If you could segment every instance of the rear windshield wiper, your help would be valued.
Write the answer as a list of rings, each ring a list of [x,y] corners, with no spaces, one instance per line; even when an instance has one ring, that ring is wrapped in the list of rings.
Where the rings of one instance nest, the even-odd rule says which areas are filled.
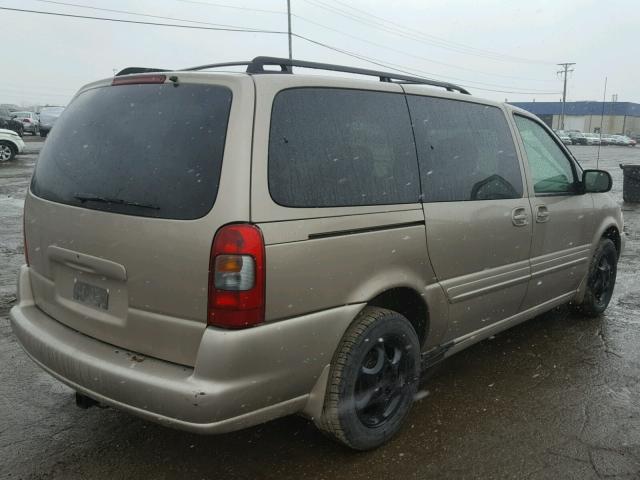
[[[104,197],[90,194],[86,194],[78,193],[79,194],[74,194],[74,198],[78,200],[83,203],[88,202],[98,202],[103,203],[123,205],[136,207],[150,209],[159,210],[160,208],[158,205],[129,201],[123,199],[113,198]]]

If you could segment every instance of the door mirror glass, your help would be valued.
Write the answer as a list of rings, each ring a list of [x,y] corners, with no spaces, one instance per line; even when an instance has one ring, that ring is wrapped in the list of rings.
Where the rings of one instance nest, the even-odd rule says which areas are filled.
[[[601,170],[597,170],[584,170],[583,175],[582,182],[585,193],[601,193],[610,191],[612,187],[612,177],[608,172]]]

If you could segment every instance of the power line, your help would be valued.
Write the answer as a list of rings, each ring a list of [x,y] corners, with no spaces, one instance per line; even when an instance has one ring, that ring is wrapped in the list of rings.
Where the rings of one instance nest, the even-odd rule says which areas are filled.
[[[446,77],[441,76],[404,66],[388,62],[381,63],[385,61],[371,57],[370,57],[352,52],[321,42],[312,39],[298,34],[292,34],[296,37],[316,45],[341,53],[348,56],[362,60],[387,69],[427,79],[429,79],[416,74],[416,72],[432,76],[438,76],[446,79]],[[470,87],[479,90],[499,93],[522,94],[549,95],[556,95],[560,92],[528,91],[510,91],[489,89],[477,87]],[[390,65],[394,65],[401,68],[395,68]],[[461,84],[463,87],[467,85]]]
[[[361,16],[335,7],[321,0],[305,1],[338,14],[367,25],[386,28],[388,32],[407,37],[420,42],[425,43],[460,53],[498,61],[505,61],[521,63],[550,64],[550,63],[502,54],[454,42],[419,31],[388,20],[384,18],[368,13],[369,16],[383,21],[367,19]],[[394,25],[393,27],[386,27],[387,23]]]
[[[38,2],[85,9],[130,15],[167,20],[177,21],[198,24],[232,28],[246,28],[232,25],[222,24],[193,20],[149,14],[100,7],[96,7],[82,4],[70,3],[53,0],[32,0]]]
[[[520,77],[486,72],[456,65],[413,54],[408,52],[379,43],[354,35],[344,32],[344,31],[327,26],[296,14],[292,14],[293,17],[320,27],[363,42],[381,48],[410,57],[436,64],[473,73],[510,79],[531,81],[544,82],[554,82],[554,80],[529,78]]]
[[[30,13],[71,18],[80,19],[86,19],[104,21],[119,23],[125,23],[143,25],[167,27],[182,28],[201,30],[225,31],[234,32],[253,33],[276,34],[287,34],[287,32],[281,31],[243,28],[239,27],[209,27],[190,25],[174,24],[149,22],[110,18],[106,17],[98,17],[51,12],[34,10],[12,8],[6,7],[0,7],[1,10],[25,13]]]
[[[428,38],[472,51],[476,51],[492,55],[505,57],[529,63],[547,63],[515,56],[507,55],[489,50],[477,48],[431,35],[425,33],[417,29],[405,26],[401,24],[380,16],[371,13],[339,0],[333,0],[333,2],[358,13],[395,26],[407,31],[415,33],[416,35]],[[326,5],[326,2],[319,2],[322,3]]]
[[[154,26],[194,29],[199,30],[228,31],[236,32],[257,33],[280,34],[285,35],[289,32],[269,30],[248,29],[239,27],[209,27],[189,25],[148,22],[120,19],[79,15],[23,9],[19,9],[4,7],[0,7],[0,10],[4,10],[25,13],[30,13],[55,16],[78,19],[84,19]],[[409,67],[391,63],[390,65],[396,65],[396,67],[389,66],[390,62],[382,63],[382,60],[362,55],[332,46],[292,32],[291,35],[311,43],[376,65],[403,73],[407,73],[413,75],[417,72],[429,75],[433,74],[415,69],[411,72]],[[480,90],[501,93],[526,94],[537,94],[541,95],[554,94],[558,92],[544,92],[540,91],[532,92],[510,91],[489,89],[477,87],[472,87]]]
[[[303,0],[307,3],[314,6],[331,12],[357,22],[386,32],[422,43],[457,52],[458,53],[497,61],[523,63],[543,64],[548,65],[552,63],[499,54],[451,42],[437,37],[429,36],[420,32],[420,37],[406,31],[406,27],[399,28],[395,27],[389,27],[383,23],[376,20],[371,20],[338,8],[332,6],[320,0]]]
[[[260,13],[264,13],[285,15],[287,12],[281,11],[264,9],[260,9],[247,7],[243,7],[221,4],[202,1],[194,0],[175,0],[179,2],[207,6],[230,9],[245,11],[251,11]]]
[[[308,23],[375,46],[379,48],[383,48],[406,56],[441,65],[469,72],[483,75],[520,80],[542,82],[553,82],[553,80],[543,79],[528,78],[485,72],[444,62],[413,54],[378,43],[372,41],[317,22],[299,14],[291,13],[289,17],[298,19]],[[198,4],[213,7],[228,8],[284,15],[288,15],[288,11],[266,10],[232,6],[215,3],[205,2],[193,0],[175,0],[181,2]],[[502,87],[505,86],[481,82],[467,80],[468,83],[475,83],[483,85]],[[208,24],[207,22],[199,22],[182,19],[176,19],[181,21],[188,22]],[[70,5],[101,10],[101,8],[70,4]],[[49,0],[35,0],[60,4],[65,3]],[[102,9],[108,11],[114,11],[122,13],[132,13],[114,10]],[[169,17],[151,16],[156,18],[173,19]],[[136,15],[144,15],[142,14],[133,14]]]

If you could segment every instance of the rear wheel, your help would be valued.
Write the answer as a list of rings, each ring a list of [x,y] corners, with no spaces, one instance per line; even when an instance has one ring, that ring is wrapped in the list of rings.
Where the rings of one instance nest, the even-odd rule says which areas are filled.
[[[601,239],[592,259],[588,277],[585,295],[583,303],[577,306],[578,311],[591,317],[595,317],[601,315],[606,309],[611,299],[615,285],[617,270],[617,264],[618,256],[616,248],[612,240],[608,239]]]
[[[317,422],[318,427],[331,438],[351,448],[358,450],[368,450],[380,446],[397,433],[411,407],[418,384],[420,369],[420,348],[417,334],[408,320],[397,312],[377,307],[367,307],[348,329],[333,360],[322,416]]]
[[[13,160],[16,156],[17,152],[14,146],[7,142],[0,142],[0,162],[5,162]]]

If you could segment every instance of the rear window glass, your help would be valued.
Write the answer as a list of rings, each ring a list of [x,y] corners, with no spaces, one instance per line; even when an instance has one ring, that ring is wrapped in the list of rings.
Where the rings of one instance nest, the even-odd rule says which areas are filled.
[[[204,216],[212,207],[217,193],[232,94],[227,87],[183,84],[177,87],[170,84],[130,85],[96,88],[80,94],[68,107],[55,125],[39,157],[31,187],[34,194],[47,200],[92,209],[141,216],[174,219],[194,219]]]
[[[283,91],[276,96],[272,110],[269,151],[268,177],[271,196],[278,204],[293,207],[324,207],[411,203],[420,201],[418,168],[409,115],[403,95],[390,93],[326,88],[300,88]]]
[[[520,198],[524,194],[520,166],[513,139],[503,112],[495,107],[455,100],[411,95],[408,100],[414,125],[425,202],[468,201]]]

